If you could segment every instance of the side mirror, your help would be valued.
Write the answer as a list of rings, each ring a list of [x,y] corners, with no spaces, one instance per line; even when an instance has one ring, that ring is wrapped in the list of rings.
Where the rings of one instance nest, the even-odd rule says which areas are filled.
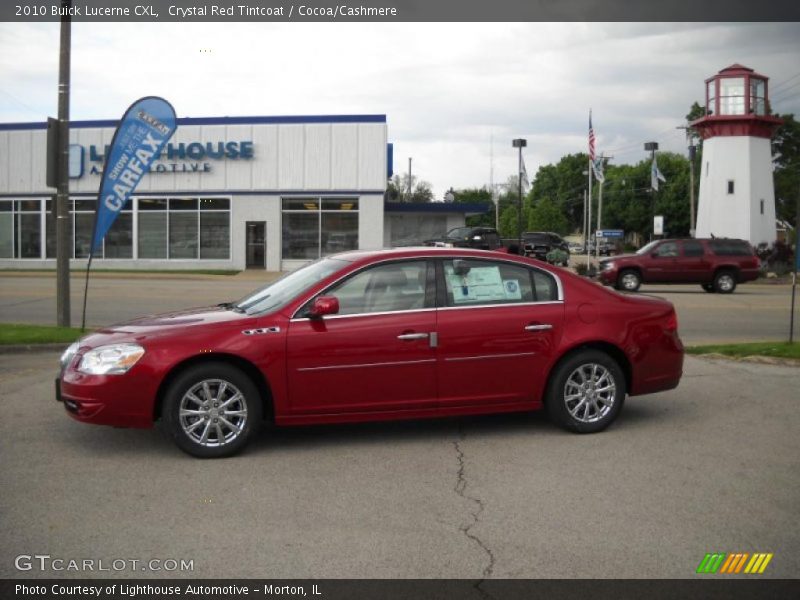
[[[308,314],[310,318],[320,318],[327,315],[337,314],[340,310],[338,298],[334,296],[318,296],[313,302]]]

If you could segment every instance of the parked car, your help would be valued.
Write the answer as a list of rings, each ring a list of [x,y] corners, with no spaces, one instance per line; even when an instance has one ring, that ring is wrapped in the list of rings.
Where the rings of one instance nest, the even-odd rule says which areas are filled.
[[[137,319],[88,334],[63,352],[56,393],[70,417],[88,423],[144,428],[160,421],[181,449],[197,457],[220,457],[235,453],[254,437],[266,419],[282,426],[448,416],[547,409],[552,419],[567,430],[584,433],[601,431],[616,419],[627,395],[647,394],[677,387],[682,374],[683,353],[674,306],[663,299],[618,294],[566,271],[518,255],[463,249],[413,249],[347,252],[317,260],[235,302]]]
[[[533,257],[542,261],[547,261],[547,255],[553,250],[557,249],[566,253],[567,262],[570,254],[569,244],[562,238],[558,234],[550,232],[526,232],[522,234],[523,249],[525,256]]]
[[[642,248],[635,254],[618,256],[599,261],[599,278],[602,283],[627,291],[637,291],[642,283],[699,283],[706,292],[733,293],[738,283],[755,280],[759,273],[759,260],[749,242],[736,239],[717,238],[713,239],[669,239],[653,241]]]
[[[571,254],[578,254],[585,253],[585,245],[580,242],[568,242],[568,249]]]
[[[458,227],[448,231],[445,236],[425,241],[423,245],[430,246],[453,248],[471,248],[489,250],[496,250],[502,246],[500,236],[496,229],[488,227]]]

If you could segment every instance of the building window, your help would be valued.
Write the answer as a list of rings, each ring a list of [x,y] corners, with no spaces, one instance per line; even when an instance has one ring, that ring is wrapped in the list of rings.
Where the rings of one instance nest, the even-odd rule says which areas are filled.
[[[713,115],[716,110],[716,79],[707,82],[707,94],[706,115]]]
[[[764,206],[765,202],[762,198],[760,201],[760,214],[763,215],[764,213]]]
[[[765,87],[765,80],[754,78],[750,78],[750,112],[759,115],[766,115]]]
[[[730,195],[734,194],[734,181],[732,180],[728,180],[727,183],[727,193]]]
[[[322,197],[296,197],[282,199],[282,259],[314,259],[329,254],[358,248],[358,198]]]
[[[721,115],[745,115],[745,85],[743,76],[733,78],[723,78],[719,80],[720,90],[719,102]]]
[[[230,198],[139,198],[138,203],[138,257],[150,259],[173,259],[228,260],[230,256]]]

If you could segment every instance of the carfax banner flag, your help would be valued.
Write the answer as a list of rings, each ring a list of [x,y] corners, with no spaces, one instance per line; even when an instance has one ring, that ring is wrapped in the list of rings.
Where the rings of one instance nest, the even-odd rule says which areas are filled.
[[[103,239],[145,173],[149,171],[150,165],[160,154],[164,146],[174,133],[176,128],[176,117],[174,109],[170,103],[159,97],[149,96],[140,99],[133,103],[124,114],[113,137],[105,160],[100,187],[95,220],[91,253],[93,254],[100,249]]]

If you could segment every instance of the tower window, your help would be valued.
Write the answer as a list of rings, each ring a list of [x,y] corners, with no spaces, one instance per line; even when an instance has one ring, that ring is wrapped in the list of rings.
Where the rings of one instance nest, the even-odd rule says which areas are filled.
[[[710,164],[709,166],[709,161],[707,161],[706,166],[706,177],[708,176],[709,172]]]
[[[728,180],[727,183],[727,192],[730,196],[730,194],[734,194],[734,181],[732,180]]]
[[[765,202],[762,198],[760,201],[760,214],[763,215],[764,213],[764,204]]]

